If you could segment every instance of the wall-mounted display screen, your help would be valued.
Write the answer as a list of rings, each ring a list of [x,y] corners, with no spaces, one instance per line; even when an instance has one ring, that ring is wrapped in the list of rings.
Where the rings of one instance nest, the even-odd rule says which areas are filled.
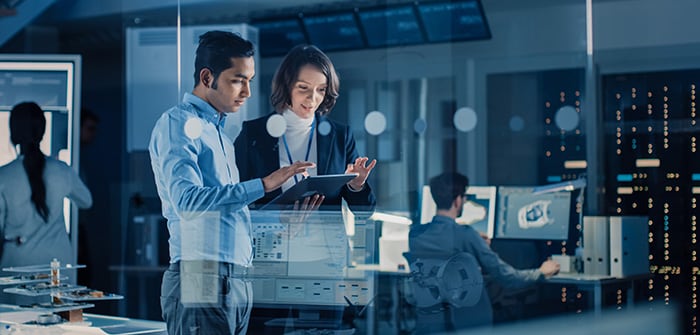
[[[358,15],[368,43],[369,47],[378,47],[402,45],[419,44],[424,42],[424,38],[417,19],[413,6],[405,5],[406,6],[389,7],[385,8],[363,9],[359,10]]]
[[[334,9],[333,12],[291,13],[287,17],[277,18],[258,18],[251,23],[259,29],[260,43],[259,51],[263,57],[284,56],[293,46],[306,43],[313,44],[325,51],[334,51],[414,45],[425,43],[435,43],[487,39],[492,37],[480,0],[453,0],[409,3],[380,6],[349,8],[342,10]]]
[[[326,51],[356,49],[363,48],[365,44],[356,21],[352,12],[344,13],[310,16],[306,16],[302,18],[311,43]]]
[[[297,45],[309,43],[308,42],[298,19],[296,18],[287,18],[275,20],[253,22],[253,25],[259,29],[259,48],[261,56],[265,57],[272,56],[280,56],[284,55],[292,48]]]
[[[427,33],[428,42],[444,42],[462,40],[491,39],[491,34],[481,4],[478,0],[470,0],[466,1],[452,2],[424,3],[418,4],[418,11]]]

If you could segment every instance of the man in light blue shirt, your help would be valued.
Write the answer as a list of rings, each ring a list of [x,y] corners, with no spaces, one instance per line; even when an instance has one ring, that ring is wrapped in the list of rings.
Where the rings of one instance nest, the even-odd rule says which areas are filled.
[[[152,166],[164,216],[168,220],[170,259],[170,266],[164,274],[161,290],[161,306],[169,335],[186,334],[245,334],[252,306],[252,291],[250,283],[242,278],[252,260],[252,245],[250,215],[247,206],[265,194],[280,187],[286,180],[313,167],[314,163],[298,162],[278,170],[263,178],[240,182],[235,160],[233,141],[222,132],[227,113],[237,112],[251,94],[249,84],[255,74],[253,44],[230,32],[210,31],[201,36],[195,59],[195,87],[191,94],[185,94],[182,102],[164,113],[157,122],[153,130],[149,147]]]

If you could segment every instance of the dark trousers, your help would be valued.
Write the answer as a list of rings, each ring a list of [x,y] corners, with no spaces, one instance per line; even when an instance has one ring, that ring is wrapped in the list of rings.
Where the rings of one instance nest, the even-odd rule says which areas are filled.
[[[252,307],[252,288],[251,283],[234,274],[231,264],[212,262],[199,262],[193,266],[183,266],[178,262],[170,265],[169,269],[165,271],[162,282],[160,298],[163,318],[166,322],[169,335],[246,334]]]

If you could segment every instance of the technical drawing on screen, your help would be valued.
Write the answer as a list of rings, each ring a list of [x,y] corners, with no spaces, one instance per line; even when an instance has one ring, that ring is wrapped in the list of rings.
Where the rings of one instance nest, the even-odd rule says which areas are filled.
[[[265,211],[260,210],[250,212],[253,225],[253,278],[254,300],[257,306],[266,306],[276,307],[285,306],[347,306],[349,300],[354,305],[365,305],[372,299],[374,292],[372,277],[365,272],[353,269],[354,265],[373,262],[375,256],[374,247],[376,239],[373,221],[361,219],[362,215],[356,215],[353,222],[354,235],[348,235],[347,220],[341,212],[332,212],[316,211],[301,219],[293,211]]]

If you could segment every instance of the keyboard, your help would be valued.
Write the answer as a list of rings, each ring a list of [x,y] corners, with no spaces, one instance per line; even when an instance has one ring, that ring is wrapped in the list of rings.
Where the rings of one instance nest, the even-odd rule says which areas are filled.
[[[595,280],[614,279],[614,277],[609,275],[599,275],[591,274],[577,273],[565,272],[561,272],[549,278],[551,279],[567,279],[590,280]]]

